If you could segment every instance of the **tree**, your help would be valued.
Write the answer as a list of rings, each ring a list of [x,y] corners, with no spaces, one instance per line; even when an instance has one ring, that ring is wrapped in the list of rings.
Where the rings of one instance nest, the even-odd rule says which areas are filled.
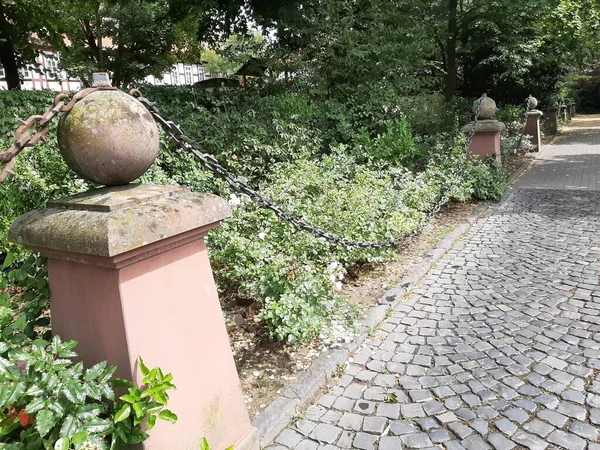
[[[0,0],[0,61],[4,67],[7,84],[10,90],[20,89],[21,82],[18,69],[35,62],[35,58],[37,54],[36,47],[37,42],[54,40],[59,17],[49,0]]]

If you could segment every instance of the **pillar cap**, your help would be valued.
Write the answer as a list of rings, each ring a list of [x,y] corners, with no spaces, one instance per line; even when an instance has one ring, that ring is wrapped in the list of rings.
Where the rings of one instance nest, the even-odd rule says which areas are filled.
[[[534,109],[527,112],[527,115],[530,116],[540,116],[540,117],[544,115],[542,111]]]
[[[475,133],[501,132],[506,128],[505,124],[499,121],[495,120],[479,120],[475,127]],[[463,133],[469,134],[471,132],[473,125],[473,121],[462,128]]]
[[[11,227],[8,236],[9,240],[42,251],[46,249],[102,257],[112,257],[203,227],[217,226],[218,222],[231,215],[231,208],[226,201],[212,194],[194,193],[183,187],[138,184],[113,187],[106,187],[51,202],[47,208],[27,213],[17,219]]]

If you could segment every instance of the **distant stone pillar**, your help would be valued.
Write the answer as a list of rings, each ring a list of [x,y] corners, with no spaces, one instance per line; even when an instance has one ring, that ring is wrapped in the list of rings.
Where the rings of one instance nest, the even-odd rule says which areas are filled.
[[[501,163],[501,157],[500,134],[505,129],[505,125],[501,122],[492,119],[496,111],[496,105],[494,101],[485,94],[474,103],[473,110],[474,114],[478,114],[478,119],[476,123],[472,122],[464,126],[462,130],[468,137],[472,132],[474,133],[470,145],[470,153],[484,160],[491,156],[499,163]]]
[[[545,122],[547,126],[548,134],[553,135],[558,134],[558,107],[554,106],[553,107],[549,107],[545,116]]]
[[[541,151],[541,137],[540,120],[543,115],[542,111],[536,110],[532,110],[527,112],[527,116],[526,121],[524,132],[526,135],[530,135],[532,138],[531,140],[533,144],[537,146],[537,151]]]
[[[577,113],[576,108],[576,104],[574,103],[570,105],[570,113],[571,117],[576,117]]]
[[[51,314],[53,331],[64,339],[79,341],[78,352],[85,364],[89,366],[103,360],[119,366],[116,376],[142,383],[136,360],[141,355],[149,366],[159,366],[173,375],[177,390],[172,392],[169,407],[180,417],[175,425],[159,421],[142,448],[146,450],[198,450],[202,437],[206,437],[213,449],[223,449],[234,444],[236,450],[259,450],[258,437],[250,422],[233,358],[207,253],[204,237],[231,213],[227,202],[213,195],[194,193],[180,187],[145,185],[126,185],[95,190],[49,203],[48,208],[24,214],[10,228],[9,239],[47,256],[51,294]]]

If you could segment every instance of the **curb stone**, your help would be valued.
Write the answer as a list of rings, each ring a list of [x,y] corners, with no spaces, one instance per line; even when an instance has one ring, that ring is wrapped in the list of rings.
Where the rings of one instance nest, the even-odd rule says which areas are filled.
[[[338,348],[330,349],[316,359],[308,370],[291,386],[253,419],[252,425],[257,428],[261,447],[266,448],[289,423],[313,398],[332,376],[340,364],[344,364],[352,353],[356,351],[366,340],[372,330],[378,326],[385,318],[389,310],[409,296],[412,290],[438,260],[447,253],[472,225],[490,209],[490,203],[482,203],[448,235],[426,255],[422,262],[412,268],[396,287],[389,290],[379,299],[378,304],[370,308],[358,325],[353,341]]]

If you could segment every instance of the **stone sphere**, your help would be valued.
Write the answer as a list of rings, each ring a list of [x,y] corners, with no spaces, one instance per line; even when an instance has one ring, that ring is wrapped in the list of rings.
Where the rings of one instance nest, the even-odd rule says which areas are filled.
[[[534,97],[530,95],[528,98],[528,109],[531,110],[535,109],[538,105],[538,100]]]
[[[126,93],[116,90],[93,92],[75,104],[71,111],[61,117],[57,133],[59,149],[68,166],[83,178],[98,184],[110,186],[127,184],[144,174],[150,167],[156,158],[159,150],[159,135],[155,119],[140,102]]]
[[[497,109],[495,101],[484,94],[482,97],[475,101],[472,109],[474,114],[477,114],[478,108],[479,108],[479,114],[478,119],[483,120],[487,120],[493,118],[495,114]],[[479,107],[479,102],[481,102],[481,107]]]

